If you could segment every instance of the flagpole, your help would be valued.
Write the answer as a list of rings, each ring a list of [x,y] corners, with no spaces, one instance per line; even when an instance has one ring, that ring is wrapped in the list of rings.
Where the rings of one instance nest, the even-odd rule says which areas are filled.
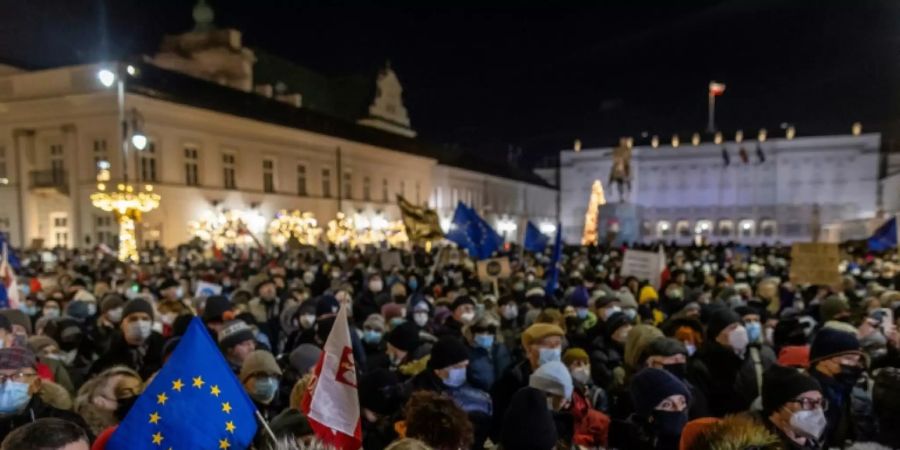
[[[708,93],[708,122],[707,131],[710,133],[715,133],[715,125],[714,121],[715,111],[715,95],[711,89]]]
[[[255,414],[257,418],[263,426],[266,431],[267,435],[269,436],[273,443],[273,445],[277,444],[277,440],[276,437],[270,428],[269,425],[258,410],[255,410]]]

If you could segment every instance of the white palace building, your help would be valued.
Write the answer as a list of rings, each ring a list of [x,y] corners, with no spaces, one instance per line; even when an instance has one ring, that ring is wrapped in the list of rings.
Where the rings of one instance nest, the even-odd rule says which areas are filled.
[[[211,10],[202,2],[194,9],[195,29],[178,36],[166,36],[157,54],[125,61],[34,70],[0,65],[0,231],[7,232],[15,246],[74,247],[117,242],[117,225],[111,215],[93,207],[90,196],[96,189],[98,167],[110,167],[112,184],[121,181],[126,166],[129,181],[140,187],[149,183],[162,198],[160,208],[145,215],[138,230],[140,245],[176,246],[191,239],[187,224],[217,211],[242,210],[268,221],[281,209],[311,211],[322,225],[341,211],[368,221],[400,219],[395,195],[437,208],[446,227],[458,200],[472,205],[510,241],[520,240],[527,220],[545,224],[555,223],[557,190],[533,173],[488,165],[470,154],[446,151],[417,139],[402,98],[402,85],[389,65],[370,76],[330,78],[257,49],[244,47],[239,30],[214,28]],[[122,113],[129,134],[139,131],[149,139],[142,151],[132,146],[123,153]],[[115,72],[124,89],[120,105],[116,82],[107,86],[97,77],[102,68]]]

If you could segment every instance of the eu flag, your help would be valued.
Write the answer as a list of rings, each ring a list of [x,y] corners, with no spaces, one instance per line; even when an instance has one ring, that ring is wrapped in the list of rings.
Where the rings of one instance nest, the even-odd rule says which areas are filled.
[[[868,246],[870,251],[882,252],[894,248],[898,248],[898,237],[900,237],[900,230],[898,230],[898,222],[897,217],[893,217],[878,228],[868,240]]]
[[[450,229],[444,237],[455,243],[460,247],[466,249],[472,257],[480,260],[491,257],[493,253],[499,250],[503,243],[503,239],[473,209],[459,201],[453,217]]]
[[[545,289],[547,295],[552,295],[556,290],[558,286],[559,270],[559,265],[562,253],[561,224],[558,223],[553,252],[551,259],[550,264],[547,282]]]
[[[530,221],[527,222],[523,246],[525,250],[535,253],[543,252],[549,243],[549,238],[545,235]]]
[[[194,318],[170,358],[135,403],[106,446],[108,450],[144,449],[163,450],[241,450],[249,447],[256,433],[255,407],[199,319]]]

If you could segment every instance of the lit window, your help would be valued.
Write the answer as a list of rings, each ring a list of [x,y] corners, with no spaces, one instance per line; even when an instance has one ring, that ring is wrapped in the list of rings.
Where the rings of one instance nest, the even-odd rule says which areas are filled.
[[[275,193],[274,178],[274,161],[270,159],[264,159],[262,163],[263,169],[263,188],[264,192],[271,193]]]

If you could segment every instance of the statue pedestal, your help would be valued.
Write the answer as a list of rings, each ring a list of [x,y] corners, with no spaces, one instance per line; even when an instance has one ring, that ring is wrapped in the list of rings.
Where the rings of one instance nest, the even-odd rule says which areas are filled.
[[[641,233],[638,206],[630,203],[610,203],[602,205],[599,209],[598,220],[598,241],[601,243],[610,243],[614,245],[637,242],[641,241]]]

